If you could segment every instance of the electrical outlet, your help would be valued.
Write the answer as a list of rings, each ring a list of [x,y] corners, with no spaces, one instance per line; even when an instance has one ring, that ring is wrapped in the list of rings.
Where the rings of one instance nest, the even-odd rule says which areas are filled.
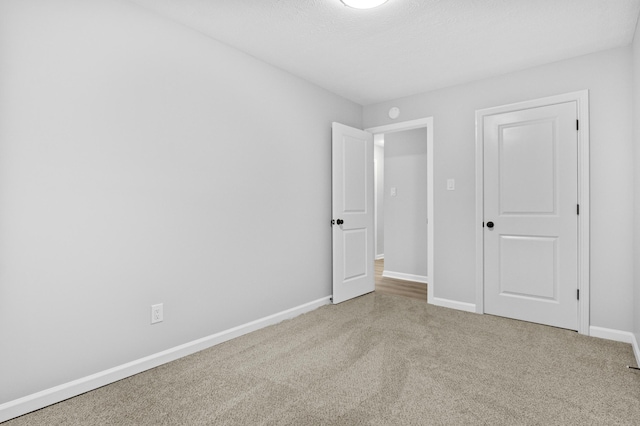
[[[163,305],[161,302],[160,304],[156,304],[151,306],[151,324],[158,323],[163,321]]]

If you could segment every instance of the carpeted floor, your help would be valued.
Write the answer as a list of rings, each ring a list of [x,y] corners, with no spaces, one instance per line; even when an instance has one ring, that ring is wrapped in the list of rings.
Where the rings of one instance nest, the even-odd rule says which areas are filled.
[[[478,315],[437,307],[416,299],[373,293],[339,305],[325,307],[99,389],[7,422],[4,426],[35,425],[434,425],[442,424],[533,425],[640,425],[640,375],[625,366],[635,364],[631,345],[581,336],[574,332],[486,315]]]

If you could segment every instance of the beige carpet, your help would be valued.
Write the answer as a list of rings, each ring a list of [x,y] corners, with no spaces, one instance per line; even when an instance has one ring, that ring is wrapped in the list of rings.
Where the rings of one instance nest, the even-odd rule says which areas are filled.
[[[485,315],[481,316],[428,305],[423,301],[397,296],[372,294],[335,306],[328,306],[113,384],[7,422],[6,426],[31,425],[308,425],[418,425],[461,424],[514,425],[595,425],[640,424],[640,375],[625,366],[635,364],[630,345],[578,335],[574,332]]]

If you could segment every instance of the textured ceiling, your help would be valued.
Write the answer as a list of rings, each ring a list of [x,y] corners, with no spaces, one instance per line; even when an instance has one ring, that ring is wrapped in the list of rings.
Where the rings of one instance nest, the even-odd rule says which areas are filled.
[[[505,73],[631,43],[640,11],[640,0],[390,0],[377,9],[359,10],[346,7],[338,0],[130,0],[260,59],[363,105],[374,103]]]

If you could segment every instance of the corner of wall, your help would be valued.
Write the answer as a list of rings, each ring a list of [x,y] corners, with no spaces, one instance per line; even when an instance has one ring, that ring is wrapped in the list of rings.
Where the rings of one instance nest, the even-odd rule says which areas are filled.
[[[632,51],[633,97],[633,120],[634,170],[634,215],[635,219],[634,224],[634,254],[633,252],[634,266],[634,335],[635,340],[634,349],[637,363],[640,365],[640,349],[637,347],[640,342],[640,14],[639,14],[634,36],[631,47]]]

